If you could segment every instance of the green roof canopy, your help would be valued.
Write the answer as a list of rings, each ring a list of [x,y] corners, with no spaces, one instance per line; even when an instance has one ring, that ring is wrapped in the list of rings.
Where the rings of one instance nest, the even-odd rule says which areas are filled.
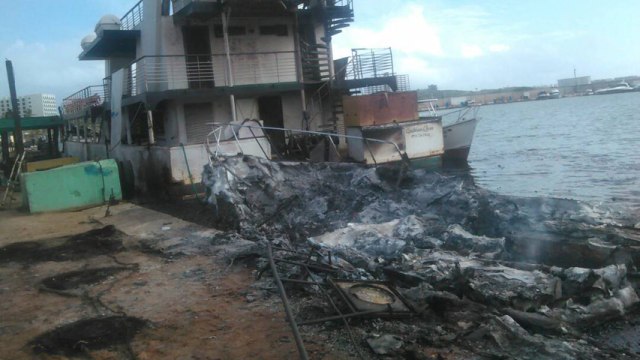
[[[26,130],[43,129],[52,128],[65,125],[64,120],[59,116],[49,116],[47,117],[31,117],[21,118],[21,124],[22,130]],[[0,131],[5,131],[5,130],[13,132],[15,127],[15,122],[13,118],[4,118],[0,120]]]

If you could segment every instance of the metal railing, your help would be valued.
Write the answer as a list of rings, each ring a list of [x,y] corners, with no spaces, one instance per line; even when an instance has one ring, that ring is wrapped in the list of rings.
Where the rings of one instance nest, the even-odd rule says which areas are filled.
[[[347,79],[355,79],[374,78],[386,76],[394,76],[394,71],[393,56],[391,48],[359,48],[355,49],[352,49],[352,56],[351,67],[347,69],[346,75]]]
[[[86,87],[63,99],[63,110],[65,114],[71,114],[85,111],[85,109],[102,105],[105,101],[107,92],[106,90],[107,86],[103,85],[94,85]]]
[[[445,119],[449,119],[454,118],[454,120],[448,120],[446,121],[449,126],[456,123],[463,122],[468,120],[477,119],[477,114],[481,106],[475,104],[463,108],[445,113],[439,114],[443,119],[443,124],[445,121]]]
[[[427,117],[441,117],[444,125],[445,121],[449,125],[473,119],[477,119],[477,114],[480,108],[480,105],[474,104],[458,109],[446,112],[441,112],[437,110],[435,104],[439,99],[424,99],[418,101],[419,111],[427,114]]]
[[[227,59],[225,54],[184,55],[146,56],[137,60],[129,66],[129,72],[127,78],[127,94],[133,96],[146,92],[182,89],[197,89],[218,87],[264,84],[294,82],[298,81],[295,52],[276,52],[242,53],[231,54],[232,73],[233,83],[227,71]]]
[[[129,10],[121,19],[121,23],[120,30],[134,30],[142,22],[144,13],[143,1],[141,0]]]
[[[375,78],[396,76],[394,69],[393,56],[391,48],[359,48],[357,49],[352,49],[352,55],[345,71],[345,79],[349,80]],[[379,92],[388,91],[394,91],[387,85],[374,85],[352,90],[361,95],[367,95]],[[398,82],[406,80],[406,86],[408,89],[408,77],[400,79],[397,77]]]
[[[389,85],[385,84],[386,85],[379,85],[369,86],[362,88],[356,90],[359,95],[369,95],[381,92],[393,92],[394,89]],[[394,75],[396,82],[397,88],[394,90],[400,92],[410,91],[409,75]]]
[[[353,0],[328,0],[327,3],[332,5],[335,6],[348,6],[349,8],[353,8]]]
[[[398,153],[400,159],[407,160],[407,155],[401,151],[400,147],[393,141],[333,133],[316,131],[294,129],[251,125],[239,124],[226,124],[212,123],[213,129],[206,137],[205,142],[207,151],[212,157],[217,157],[222,153],[220,141],[226,141],[221,137],[230,129],[235,143],[238,149],[238,153],[244,154],[238,134],[235,129],[248,128],[253,136],[249,138],[241,138],[244,139],[255,139],[263,153],[268,160],[270,157],[264,150],[259,142],[259,137],[254,134],[253,129],[262,131],[264,130],[281,131],[287,133],[296,134],[321,136],[326,137],[329,143],[337,154],[339,153],[333,139],[337,137],[345,139],[351,139],[362,140],[366,146],[373,161],[376,166],[378,164],[369,143],[373,143],[386,144],[392,146],[394,150]],[[214,150],[211,149],[211,140],[212,135],[216,146]],[[271,141],[265,131],[264,137]]]
[[[111,88],[112,80],[111,76],[109,76],[103,79],[104,95],[104,100],[105,102],[109,102],[111,99]]]

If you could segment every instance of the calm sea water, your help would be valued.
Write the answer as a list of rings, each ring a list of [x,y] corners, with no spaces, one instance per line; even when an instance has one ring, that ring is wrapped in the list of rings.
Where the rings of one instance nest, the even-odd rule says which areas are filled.
[[[469,159],[470,170],[479,185],[503,194],[526,196],[545,196],[574,199],[609,205],[630,206],[635,214],[640,211],[640,92],[622,94],[568,98],[497,105],[482,106],[478,115],[481,119],[477,128]]]

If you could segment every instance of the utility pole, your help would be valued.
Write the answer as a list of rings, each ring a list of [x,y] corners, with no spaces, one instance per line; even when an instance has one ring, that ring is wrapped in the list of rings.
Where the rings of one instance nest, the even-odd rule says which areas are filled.
[[[6,66],[10,91],[12,107],[12,114],[15,122],[14,127],[14,138],[15,142],[16,156],[20,156],[24,151],[23,141],[18,102],[17,97],[15,84],[15,80],[13,68],[11,60],[6,60]]]

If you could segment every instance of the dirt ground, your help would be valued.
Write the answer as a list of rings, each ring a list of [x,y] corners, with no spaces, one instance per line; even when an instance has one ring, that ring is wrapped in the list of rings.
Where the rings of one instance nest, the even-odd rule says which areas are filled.
[[[125,233],[121,235],[124,247],[102,254],[87,254],[70,257],[29,258],[28,251],[18,260],[0,259],[0,359],[62,359],[70,356],[42,353],[36,354],[33,340],[43,333],[80,320],[124,315],[145,320],[146,324],[127,344],[115,344],[98,349],[86,349],[74,357],[99,359],[280,359],[297,357],[296,348],[278,298],[273,296],[257,300],[249,296],[255,275],[251,267],[241,264],[230,265],[224,258],[203,254],[173,256],[146,250],[136,245],[138,235],[151,238],[156,235],[148,229],[175,227],[177,232],[187,229],[192,233],[199,231],[193,224],[130,205],[122,205],[111,210],[117,215],[105,218],[105,206],[83,211],[32,215],[14,210],[0,211],[0,248],[10,244],[39,241],[39,245],[47,247],[63,243],[69,236],[100,228],[109,223]],[[62,279],[61,273],[118,266],[118,272],[105,278],[70,290],[54,291],[43,286],[42,280],[52,277]],[[313,339],[309,334],[307,348],[312,358],[350,358],[349,354],[335,348],[324,338]],[[73,344],[75,348],[83,349],[82,344]]]

